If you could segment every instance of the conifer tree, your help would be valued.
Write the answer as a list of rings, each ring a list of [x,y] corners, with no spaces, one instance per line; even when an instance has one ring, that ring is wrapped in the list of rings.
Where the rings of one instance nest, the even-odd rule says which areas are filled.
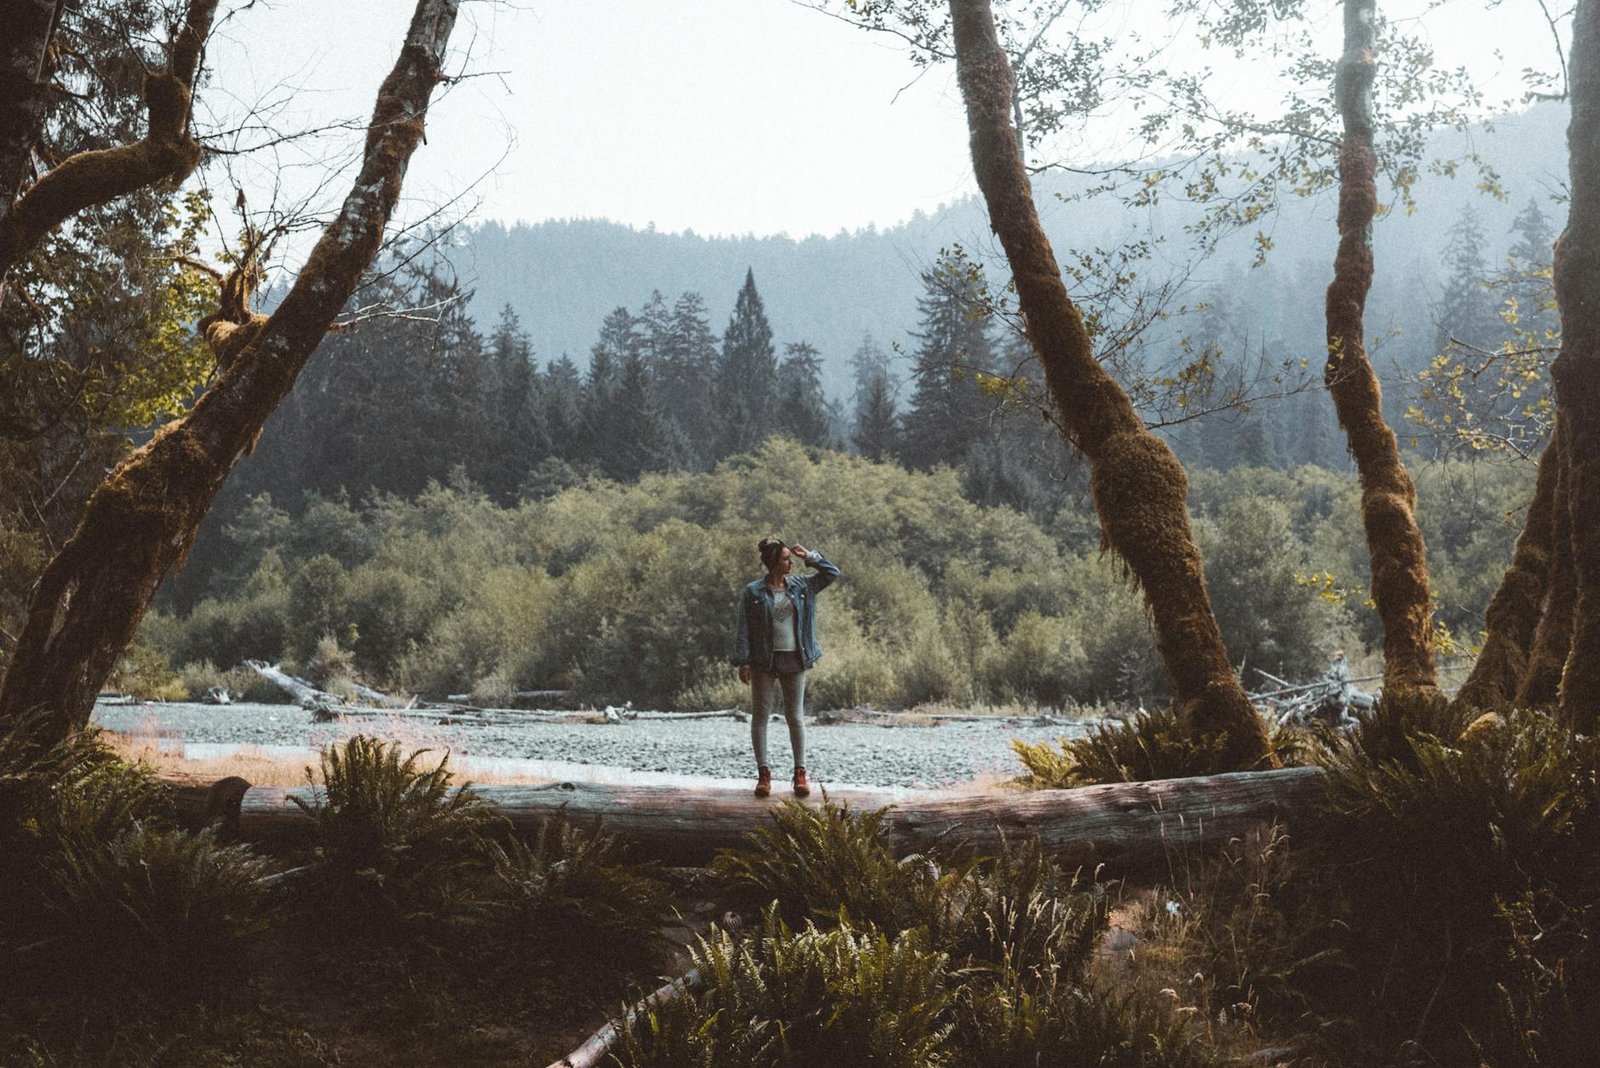
[[[867,334],[850,360],[854,376],[853,411],[854,427],[850,441],[861,454],[875,461],[881,461],[899,454],[899,420],[895,387],[890,375],[888,354],[882,349],[871,335]]]
[[[494,380],[495,393],[490,411],[492,445],[484,480],[486,489],[501,501],[510,502],[532,469],[550,452],[543,419],[538,377],[531,342],[514,310],[508,303],[503,307],[499,323],[490,343],[490,357]]]
[[[1491,273],[1486,250],[1487,242],[1480,215],[1468,204],[1462,208],[1450,230],[1445,256],[1445,265],[1449,273],[1437,310],[1435,350],[1445,354],[1455,341],[1480,350],[1492,350],[1504,335],[1504,325],[1498,314],[1497,301],[1486,286]]]
[[[590,368],[584,384],[582,407],[583,428],[580,437],[581,454],[609,472],[624,467],[626,421],[618,405],[624,370],[629,360],[638,356],[641,344],[637,321],[625,307],[617,307],[602,321],[599,337],[591,350]]]
[[[684,292],[673,305],[669,328],[661,350],[657,376],[662,414],[670,425],[668,432],[676,439],[687,457],[686,463],[700,469],[708,468],[721,443],[714,416],[715,406],[714,386],[718,359],[717,341],[710,327],[703,298],[698,293]]]
[[[587,436],[584,427],[584,377],[572,359],[565,353],[550,364],[542,377],[543,420],[551,445],[551,455],[567,462],[577,464],[583,463],[586,455],[584,451]]]
[[[748,270],[724,336],[719,371],[718,413],[723,431],[721,455],[750,451],[774,429],[777,364],[771,328],[753,278],[753,270]]]
[[[994,356],[989,317],[980,307],[970,279],[965,274],[937,269],[923,274],[924,292],[918,302],[920,318],[915,359],[915,390],[902,426],[901,456],[908,467],[922,470],[942,464],[959,465],[971,445],[986,434],[989,409],[976,384],[976,373],[993,371]]]
[[[777,397],[780,416],[775,428],[809,445],[826,445],[829,439],[832,421],[830,409],[822,387],[820,353],[810,343],[802,341],[786,345],[784,357],[777,374]]]

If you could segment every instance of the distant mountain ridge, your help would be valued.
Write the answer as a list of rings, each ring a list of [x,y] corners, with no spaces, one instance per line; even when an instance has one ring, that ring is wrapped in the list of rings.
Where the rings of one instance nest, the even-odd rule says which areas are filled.
[[[941,249],[959,244],[977,256],[999,260],[980,200],[970,196],[892,227],[794,239],[787,236],[712,237],[634,228],[604,220],[563,220],[509,226],[490,221],[466,229],[452,255],[465,282],[475,293],[471,311],[482,329],[492,327],[503,305],[516,310],[542,364],[566,354],[584,367],[604,314],[621,305],[637,311],[657,288],[670,300],[687,289],[701,294],[720,336],[747,268],[753,271],[778,343],[809,341],[821,351],[829,392],[841,396],[848,391],[848,359],[868,331],[883,345],[906,344],[916,321],[920,274],[935,262]],[[1494,120],[1494,132],[1439,135],[1434,155],[1448,159],[1474,149],[1494,167],[1509,195],[1502,203],[1477,191],[1466,167],[1457,179],[1425,175],[1415,188],[1416,212],[1391,214],[1377,221],[1374,237],[1377,271],[1368,324],[1369,334],[1382,333],[1394,315],[1437,292],[1438,266],[1449,228],[1469,201],[1481,215],[1493,257],[1504,256],[1511,217],[1532,196],[1555,198],[1566,185],[1565,106],[1547,104]],[[1181,229],[1185,206],[1169,203],[1147,212],[1131,212],[1113,201],[1065,203],[1053,195],[1082,185],[1062,175],[1046,175],[1035,180],[1035,196],[1059,258],[1072,247],[1106,246],[1127,235]],[[1309,288],[1304,299],[1317,302],[1330,273],[1335,240],[1332,197],[1292,202],[1265,226],[1276,246],[1268,269],[1289,270]],[[1207,284],[1251,285],[1249,235],[1243,235],[1196,272],[1197,300]],[[1564,211],[1547,202],[1545,208],[1559,231]]]

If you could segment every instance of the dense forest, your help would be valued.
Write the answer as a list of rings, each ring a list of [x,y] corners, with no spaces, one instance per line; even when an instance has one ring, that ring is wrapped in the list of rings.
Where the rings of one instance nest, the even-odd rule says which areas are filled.
[[[944,275],[927,276],[907,382],[870,339],[853,355],[854,395],[830,401],[808,344],[776,342],[752,276],[719,337],[694,293],[608,314],[582,373],[567,359],[540,365],[511,310],[483,336],[446,280],[413,264],[418,278],[357,300],[448,309],[438,322],[396,318],[360,325],[327,341],[232,483],[146,637],[174,668],[214,666],[187,673],[198,695],[246,657],[308,661],[321,637],[334,636],[373,681],[435,696],[574,686],[585,701],[718,708],[739,700],[729,657],[732,592],[751,569],[752,546],[769,528],[822,546],[852,572],[823,624],[831,653],[812,686],[818,706],[936,702],[1134,703],[1159,700],[1165,686],[1137,594],[1100,555],[1083,464],[1061,450],[1051,425],[984,384],[1014,359],[1016,342]],[[1375,649],[1382,634],[1363,602],[1370,567],[1358,535],[1358,491],[1318,394],[1305,388],[1257,405],[1236,401],[1171,431],[1192,472],[1191,498],[1219,622],[1237,660],[1283,677],[1319,674],[1334,649]],[[1470,454],[1418,465],[1439,626],[1467,653],[1513,541],[1532,478],[1531,464]],[[1485,349],[1510,336],[1494,305],[1511,270],[1520,286],[1549,273],[1537,260],[1488,274],[1477,231],[1460,229],[1461,279],[1451,293]],[[1191,345],[1218,353],[1218,377],[1246,388],[1228,337],[1203,335]],[[1413,432],[1445,447],[1458,427],[1417,425]],[[1442,320],[1433,338],[1443,347],[1459,328]]]

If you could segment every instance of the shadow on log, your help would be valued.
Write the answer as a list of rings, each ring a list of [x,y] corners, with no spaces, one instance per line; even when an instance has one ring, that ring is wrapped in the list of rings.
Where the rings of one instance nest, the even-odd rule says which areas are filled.
[[[825,792],[826,799],[860,810],[887,808],[885,823],[899,852],[910,853],[937,847],[959,853],[993,854],[1003,842],[1037,837],[1046,848],[1069,864],[1104,867],[1119,874],[1166,870],[1171,852],[1219,846],[1270,819],[1291,821],[1310,812],[1322,793],[1320,768],[1291,769],[1047,791],[905,796],[902,792],[854,789]],[[531,834],[552,817],[563,815],[580,828],[599,824],[633,843],[640,856],[688,866],[707,862],[718,849],[737,846],[782,799],[756,800],[746,790],[576,783],[474,787],[521,834]],[[314,845],[315,824],[290,798],[311,798],[308,788],[258,787],[241,792],[237,822],[238,836],[270,850]],[[174,783],[181,805],[196,806],[195,798],[214,788],[190,783]],[[823,800],[815,796],[804,803],[816,808]]]

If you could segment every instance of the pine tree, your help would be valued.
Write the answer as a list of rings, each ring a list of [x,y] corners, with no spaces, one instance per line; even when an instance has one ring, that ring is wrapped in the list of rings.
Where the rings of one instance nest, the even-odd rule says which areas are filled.
[[[919,343],[915,358],[916,387],[903,424],[900,455],[908,467],[926,469],[942,464],[959,465],[971,445],[988,434],[988,419],[992,407],[977,388],[976,373],[993,371],[994,357],[989,317],[978,304],[972,281],[963,274],[935,269],[923,274],[924,294],[919,299],[920,326],[915,336]]]
[[[662,414],[668,425],[667,431],[679,444],[675,447],[686,456],[685,464],[698,469],[708,468],[721,445],[720,428],[715,417],[715,381],[718,359],[717,341],[710,328],[703,298],[698,293],[686,292],[674,303],[668,332],[661,350],[657,374]]]
[[[1497,304],[1486,285],[1491,273],[1487,260],[1486,239],[1478,213],[1470,205],[1462,209],[1450,231],[1444,259],[1448,277],[1436,311],[1437,330],[1435,348],[1438,353],[1447,353],[1454,341],[1488,351],[1500,343],[1506,331],[1498,313]]]
[[[640,357],[641,339],[637,322],[625,307],[616,307],[602,322],[599,337],[592,348],[589,372],[585,381],[582,408],[583,427],[580,436],[580,456],[597,464],[602,470],[610,472],[627,466],[626,421],[618,406],[624,371],[629,361]]]
[[[583,466],[587,458],[583,450],[586,436],[584,429],[584,384],[582,374],[569,356],[564,354],[549,365],[543,377],[541,390],[544,406],[544,421],[551,444],[551,455],[571,464]]]
[[[784,358],[778,369],[777,390],[780,417],[777,422],[777,429],[798,439],[804,444],[818,446],[827,444],[830,437],[832,418],[821,380],[821,359],[817,349],[806,341],[786,344]]]
[[[490,359],[494,378],[495,402],[492,406],[491,440],[493,444],[484,481],[486,490],[503,502],[511,502],[530,471],[550,453],[550,445],[542,416],[543,403],[531,343],[512,307],[508,304],[502,309],[500,321],[490,343]]]
[[[720,455],[751,451],[773,428],[774,402],[776,394],[777,363],[771,328],[753,278],[753,270],[748,270],[724,336],[719,371],[718,415],[723,429]]]
[[[898,454],[900,445],[896,390],[890,374],[888,355],[868,333],[851,359],[854,378],[853,409],[854,429],[850,441],[861,454],[875,461],[882,461]]]

